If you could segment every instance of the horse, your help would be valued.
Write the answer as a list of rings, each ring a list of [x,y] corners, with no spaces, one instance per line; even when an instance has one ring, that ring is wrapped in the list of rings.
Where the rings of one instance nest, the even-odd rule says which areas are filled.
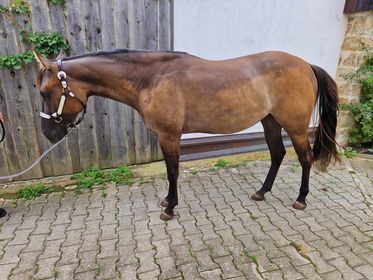
[[[307,207],[306,198],[309,192],[309,182],[310,170],[313,162],[324,171],[330,163],[339,160],[335,138],[338,112],[338,93],[336,84],[325,70],[288,53],[277,51],[269,51],[221,61],[206,60],[183,52],[165,51],[148,51],[121,49],[113,51],[103,51],[68,57],[61,52],[55,60],[49,59],[38,53],[33,52],[41,68],[35,80],[42,99],[41,126],[43,134],[54,144],[67,134],[70,127],[74,127],[82,119],[76,120],[81,111],[85,111],[88,98],[93,95],[105,97],[128,105],[135,109],[142,117],[146,127],[157,135],[167,169],[168,193],[160,205],[165,208],[159,217],[163,220],[171,220],[174,216],[174,209],[178,202],[177,183],[179,168],[180,140],[183,133],[201,132],[216,134],[227,134],[241,131],[259,122],[263,125],[265,138],[269,148],[271,159],[270,168],[262,187],[251,196],[254,201],[265,200],[265,194],[270,191],[286,151],[284,147],[281,132],[283,128],[290,137],[302,168],[301,182],[298,196],[293,205],[294,209],[303,210]],[[318,124],[314,131],[314,143],[312,149],[308,135],[308,130],[313,110],[318,107]]]

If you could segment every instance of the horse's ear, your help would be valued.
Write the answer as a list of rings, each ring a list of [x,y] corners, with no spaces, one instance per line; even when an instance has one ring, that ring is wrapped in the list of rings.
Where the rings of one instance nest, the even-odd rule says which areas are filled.
[[[52,63],[49,59],[38,53],[34,50],[32,50],[35,57],[37,61],[38,62],[41,69],[51,69],[52,65]]]
[[[60,52],[56,58],[56,60],[58,60],[62,59],[66,57],[66,54],[64,50],[62,49],[61,48]]]

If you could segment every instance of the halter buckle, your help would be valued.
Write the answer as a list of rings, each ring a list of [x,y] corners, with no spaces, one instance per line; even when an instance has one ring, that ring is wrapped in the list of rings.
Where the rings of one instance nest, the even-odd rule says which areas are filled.
[[[57,76],[59,79],[60,80],[65,80],[67,76],[66,74],[67,73],[63,71],[59,71],[57,74]]]

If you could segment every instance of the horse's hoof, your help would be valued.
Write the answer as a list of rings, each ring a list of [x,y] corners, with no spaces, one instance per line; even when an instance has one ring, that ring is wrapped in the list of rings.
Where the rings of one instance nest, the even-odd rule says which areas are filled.
[[[263,201],[265,199],[264,195],[257,192],[251,196],[251,200],[252,199],[255,201]]]
[[[0,218],[5,217],[7,214],[6,210],[5,210],[1,208],[0,209]]]
[[[161,205],[163,207],[167,207],[168,205],[168,200],[167,202],[166,198],[162,200]]]
[[[307,204],[296,201],[295,203],[294,201],[293,208],[299,210],[304,210],[307,206]]]
[[[160,219],[166,221],[172,220],[173,219],[173,215],[170,215],[166,213],[163,211],[160,216]]]

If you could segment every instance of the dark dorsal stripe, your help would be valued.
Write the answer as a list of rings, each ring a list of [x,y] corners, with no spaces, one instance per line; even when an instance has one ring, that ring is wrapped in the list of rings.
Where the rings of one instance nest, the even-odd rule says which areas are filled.
[[[118,54],[122,54],[141,53],[162,53],[187,54],[186,52],[172,51],[152,50],[147,50],[127,49],[116,49],[118,50],[110,51],[101,51],[93,52],[85,54],[74,56],[63,58],[64,61],[72,60],[82,58],[88,57],[103,56],[108,56]]]

